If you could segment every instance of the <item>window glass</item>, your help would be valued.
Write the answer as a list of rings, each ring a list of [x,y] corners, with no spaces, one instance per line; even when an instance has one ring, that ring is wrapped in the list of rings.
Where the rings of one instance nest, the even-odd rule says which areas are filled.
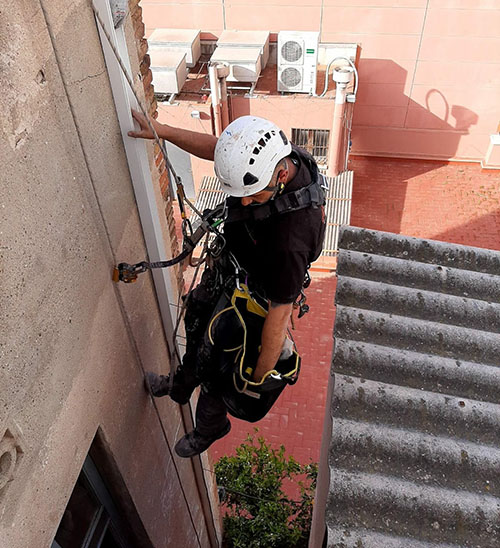
[[[97,519],[101,505],[90,491],[82,475],[80,475],[74,489],[60,523],[55,539],[58,544],[61,548],[78,548],[83,546],[88,533],[94,521]]]

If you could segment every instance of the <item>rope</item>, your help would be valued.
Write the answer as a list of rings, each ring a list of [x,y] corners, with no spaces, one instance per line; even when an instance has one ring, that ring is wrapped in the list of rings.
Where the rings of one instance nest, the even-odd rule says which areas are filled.
[[[133,81],[126,68],[101,17],[99,12],[91,0],[91,6],[95,16],[101,28],[116,59],[141,111],[145,118],[149,128],[153,135],[154,140],[159,147],[164,158],[165,162],[173,177],[178,190],[178,194],[180,194],[179,204],[181,209],[181,214],[185,220],[185,213],[181,204],[183,199],[197,215],[201,217],[201,213],[185,195],[181,179],[177,174],[168,156],[164,141],[160,139],[141,100],[136,92]]]
[[[159,147],[166,164],[172,175],[175,181],[179,198],[179,205],[183,220],[187,220],[182,202],[183,199],[197,215],[201,217],[203,216],[185,195],[183,189],[182,182],[180,178],[176,173],[168,157],[164,142],[159,137],[136,91],[135,91],[133,82],[109,34],[97,8],[91,0],[91,7],[96,18],[121,69],[123,74],[152,133],[155,141]],[[201,548],[202,544],[181,478],[168,438],[158,407],[151,393],[149,395],[159,422],[162,433],[173,464],[180,488],[198,544]],[[178,310],[175,327],[173,333],[173,348],[179,364],[181,359],[177,345],[175,342],[178,328],[186,307],[186,303],[185,302]],[[145,377],[145,370],[134,340],[134,345],[143,377]],[[188,294],[192,289],[196,280],[199,268],[204,261],[200,261],[197,266]],[[204,477],[205,487],[208,493],[208,487]],[[131,333],[131,328],[128,324],[128,329]],[[170,373],[173,379],[174,371]],[[171,354],[171,363],[173,362]]]

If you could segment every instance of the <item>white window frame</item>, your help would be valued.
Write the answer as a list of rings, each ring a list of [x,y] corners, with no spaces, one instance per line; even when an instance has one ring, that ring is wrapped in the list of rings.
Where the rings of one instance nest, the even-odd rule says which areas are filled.
[[[140,139],[131,138],[127,134],[134,126],[130,108],[139,109],[136,100],[125,78],[105,35],[97,21],[96,21],[111,85],[111,89],[113,96],[138,209],[149,259],[153,262],[167,260],[171,258],[166,256],[166,248],[147,154],[146,143]],[[168,269],[153,269],[152,274],[162,319],[164,331],[169,344],[178,344],[172,338],[177,315],[176,298]],[[94,0],[94,4],[129,75],[132,75],[123,23],[118,29],[114,28],[109,0]],[[174,349],[170,348],[171,356]]]

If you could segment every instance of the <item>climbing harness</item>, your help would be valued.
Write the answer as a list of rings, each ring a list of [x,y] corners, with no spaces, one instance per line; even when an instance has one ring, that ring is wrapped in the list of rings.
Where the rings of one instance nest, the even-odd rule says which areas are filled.
[[[237,352],[237,373],[240,381],[244,383],[243,390],[248,386],[262,386],[269,377],[291,384],[296,382],[299,369],[299,360],[296,352],[295,366],[285,371],[273,369],[267,372],[259,382],[251,380],[255,367],[258,354],[259,344],[254,344],[251,348],[258,348],[254,356],[248,350],[248,341],[252,335],[246,327],[251,315],[254,324],[263,325],[268,312],[266,308],[251,294],[246,284],[240,284],[234,290],[230,299],[229,305],[215,314],[210,321],[207,334],[211,344],[215,345],[215,324],[226,314],[234,314],[241,330],[241,336],[237,336],[239,345],[234,346],[229,341],[229,347],[223,347],[223,352]],[[226,332],[221,338],[224,345],[228,345],[228,338]]]
[[[263,326],[267,313],[267,302],[251,291],[245,283],[238,283],[230,295],[227,291],[223,294],[209,323],[206,334],[207,342],[218,350],[222,354],[220,373],[222,387],[222,398],[233,416],[251,422],[259,420],[265,416],[285,387],[296,383],[300,372],[301,359],[291,340],[287,337],[280,357],[272,370],[268,371],[259,381],[253,380],[252,376],[256,366],[260,351],[260,340]]]

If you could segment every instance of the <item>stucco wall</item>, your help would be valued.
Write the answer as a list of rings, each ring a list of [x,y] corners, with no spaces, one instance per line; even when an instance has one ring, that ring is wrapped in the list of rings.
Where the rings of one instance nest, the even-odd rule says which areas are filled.
[[[217,37],[223,29],[254,30],[268,30],[274,33],[284,30],[319,31],[321,43],[338,42],[358,43],[362,49],[359,66],[360,80],[358,99],[354,112],[353,151],[358,154],[439,159],[451,159],[483,161],[487,155],[491,134],[497,133],[500,120],[499,96],[500,92],[500,11],[497,0],[290,0],[256,0],[204,0],[143,0],[144,18],[148,32],[157,27],[198,28]]]
[[[98,428],[120,473],[137,511],[154,546],[208,546],[206,526],[190,461],[173,459],[169,448],[185,430],[178,405],[159,399],[157,403],[167,436],[142,385],[142,368],[168,371],[167,351],[154,290],[149,275],[143,275],[136,284],[118,286],[111,282],[111,266],[121,260],[132,262],[144,259],[146,251],[95,21],[88,2],[34,1],[23,0],[3,8],[0,20],[1,84],[0,194],[2,283],[0,329],[0,436],[7,430],[15,437],[20,457],[11,481],[0,490],[0,546],[12,548],[49,547],[80,469]],[[131,27],[126,29],[133,42]]]

